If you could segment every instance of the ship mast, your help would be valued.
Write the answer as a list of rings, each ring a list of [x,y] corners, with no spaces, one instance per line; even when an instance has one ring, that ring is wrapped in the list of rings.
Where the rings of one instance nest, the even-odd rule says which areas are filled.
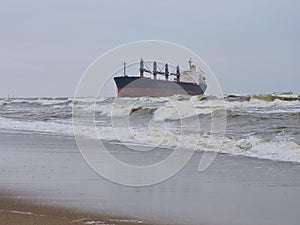
[[[151,71],[144,68],[144,61],[141,57],[140,64],[140,78],[143,78],[144,76],[144,72],[152,73],[151,72]]]
[[[177,82],[180,82],[180,69],[179,65],[177,65],[176,70],[176,74],[177,80],[176,78]]]
[[[153,79],[156,80],[157,78],[157,72],[158,74],[157,68],[157,64],[155,60],[153,63]]]
[[[144,77],[144,73],[143,75],[144,71],[144,62],[142,58],[141,57],[140,64],[140,78],[143,78]]]
[[[124,62],[123,66],[124,64],[123,73],[125,77],[126,75],[126,62]]]
[[[140,64],[140,78],[143,78],[144,76],[144,72],[151,73],[153,74],[153,79],[156,80],[157,80],[157,74],[160,74],[165,75],[165,80],[169,80],[169,76],[171,75],[175,75],[176,77],[176,81],[179,82],[180,82],[180,68],[178,64],[176,67],[176,73],[171,72],[170,74],[169,70],[169,66],[167,62],[164,67],[160,70],[159,69],[156,61],[153,62],[153,71],[150,71],[146,65],[145,66],[144,61],[141,57]],[[126,65],[124,62],[124,76],[126,76]],[[193,66],[190,58],[190,63],[191,69]],[[164,72],[160,71],[164,69]],[[144,68],[146,67],[147,69]]]
[[[165,67],[165,80],[168,80],[169,76],[168,64],[166,62]]]
[[[169,75],[175,75],[176,77],[176,82],[180,82],[180,68],[178,64],[176,67],[176,73],[172,73]]]

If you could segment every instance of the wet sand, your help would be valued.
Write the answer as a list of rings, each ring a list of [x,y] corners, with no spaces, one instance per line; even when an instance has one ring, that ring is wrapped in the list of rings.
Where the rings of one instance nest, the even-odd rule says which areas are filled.
[[[67,224],[64,222],[82,218],[87,214],[91,215],[103,222],[113,218],[128,218],[146,223],[175,224],[218,224],[222,225],[237,224],[275,224],[298,225],[300,218],[299,210],[300,206],[300,163],[290,163],[219,154],[213,164],[205,172],[201,173],[197,170],[202,153],[195,153],[189,163],[176,175],[165,182],[152,186],[136,188],[122,186],[110,182],[97,174],[85,163],[76,145],[73,137],[66,137],[49,134],[39,134],[35,133],[2,131],[0,135],[0,172],[0,192],[10,194],[1,198],[1,221],[5,221],[9,224],[18,224],[21,217],[25,217],[29,215],[6,212],[11,211],[32,212],[39,215],[49,211],[49,218],[53,218],[54,223],[48,224]],[[112,150],[114,155],[127,162],[142,164],[157,161],[169,154],[168,150],[163,149],[150,153],[138,153],[126,150],[121,145],[107,142],[107,147]],[[28,218],[28,224],[39,224],[40,218],[34,218],[38,221],[31,223]],[[128,221],[123,224],[134,224]],[[7,197],[14,200],[8,202]],[[21,204],[20,209],[15,207]],[[46,224],[48,219],[41,224]]]
[[[107,216],[102,216],[98,215],[65,208],[57,207],[52,207],[43,205],[39,205],[38,202],[26,201],[19,199],[14,199],[13,194],[5,194],[1,193],[0,196],[0,225],[14,225],[18,224],[27,225],[39,224],[48,225],[73,224],[75,225],[86,224],[100,224],[104,225],[105,224],[110,225],[139,224],[143,223],[140,221],[127,218],[114,218]]]

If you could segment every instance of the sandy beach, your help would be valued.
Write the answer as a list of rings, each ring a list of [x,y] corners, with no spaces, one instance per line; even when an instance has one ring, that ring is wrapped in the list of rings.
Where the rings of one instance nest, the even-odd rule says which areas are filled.
[[[72,137],[43,133],[2,131],[0,135],[1,147],[0,181],[1,201],[1,224],[66,224],[76,219],[89,218],[93,221],[97,220],[110,224],[158,223],[163,224],[237,224],[297,224],[300,218],[298,214],[300,193],[300,164],[257,159],[223,154],[219,154],[214,162],[207,171],[201,173],[196,170],[202,153],[195,153],[190,162],[176,175],[165,182],[152,186],[135,188],[118,185],[107,180],[95,173],[84,161]],[[146,157],[124,150],[121,145],[107,142],[108,148],[112,149],[114,154],[125,160],[152,161],[164,155],[151,153]],[[19,211],[24,213],[15,213],[11,211]],[[115,222],[116,217],[121,222]],[[89,221],[79,221],[83,224]],[[26,212],[33,214],[28,216]],[[36,215],[47,215],[42,217]],[[122,218],[127,220],[122,222]]]
[[[36,202],[28,201],[30,200],[25,201],[21,199],[15,199],[15,195],[6,193],[7,194],[2,193],[0,196],[1,201],[0,202],[0,225],[14,225],[18,224],[27,225],[40,224],[49,225],[72,224],[105,224],[110,225],[117,224],[115,225],[132,224],[141,224],[142,222],[138,220],[129,219],[124,217],[122,218],[115,218],[107,216],[102,215],[83,212],[76,210],[69,209],[60,207],[55,207],[40,205]]]
[[[140,220],[123,216],[118,217],[112,212],[100,213],[93,210],[91,211],[87,208],[81,209],[77,207],[64,207],[64,204],[58,204],[60,200],[68,202],[66,200],[62,200],[59,196],[56,200],[52,199],[52,194],[46,196],[47,189],[40,190],[28,187],[38,181],[33,174],[37,174],[41,171],[35,170],[28,171],[30,174],[22,174],[25,172],[23,169],[17,170],[15,166],[20,162],[19,168],[25,168],[29,166],[33,166],[34,161],[16,161],[12,159],[14,163],[7,167],[1,164],[1,173],[0,210],[0,224],[11,225],[22,224],[26,225],[39,224],[51,225],[66,224],[105,224],[109,225],[134,224],[155,224],[153,223],[146,223]],[[52,145],[48,140],[53,138],[57,140],[61,140],[60,144],[56,145],[62,152],[65,147],[64,141],[70,140],[62,137],[45,134],[44,135],[25,133],[21,132],[17,134],[5,132],[1,134],[1,150],[2,154],[6,150],[18,158],[15,151],[36,151],[35,147],[43,149],[47,144],[48,151],[49,144]],[[52,171],[54,170],[45,165],[39,168]],[[8,171],[14,171],[16,176],[12,175],[11,177],[7,176],[10,172]],[[14,147],[18,146],[19,141],[25,144],[16,149]],[[3,162],[10,158],[3,156],[1,159]],[[12,182],[5,182],[8,180],[15,180]],[[74,143],[70,145],[74,148]],[[37,191],[40,194],[36,195]],[[52,178],[48,176],[47,179]],[[41,179],[39,182],[43,182]]]

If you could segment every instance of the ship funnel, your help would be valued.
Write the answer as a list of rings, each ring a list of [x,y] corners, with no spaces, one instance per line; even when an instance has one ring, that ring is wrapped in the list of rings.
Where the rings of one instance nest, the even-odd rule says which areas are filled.
[[[188,60],[189,64],[189,71],[194,72],[196,71],[196,66],[192,64],[192,59],[190,58],[189,62]]]
[[[190,71],[195,72],[196,72],[196,66],[194,65],[192,65],[190,69]]]

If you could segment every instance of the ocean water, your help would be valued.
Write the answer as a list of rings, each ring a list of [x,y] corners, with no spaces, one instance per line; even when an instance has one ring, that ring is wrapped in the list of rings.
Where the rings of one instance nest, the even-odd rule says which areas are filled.
[[[146,97],[136,98],[81,98],[77,99],[69,98],[20,98],[0,99],[0,129],[14,131],[25,131],[43,133],[51,133],[62,135],[73,136],[73,125],[81,127],[79,135],[89,138],[95,137],[92,133],[96,131],[99,138],[104,140],[151,148],[159,147],[165,151],[173,150],[177,145],[187,150],[198,151],[214,151],[228,154],[281,161],[300,162],[300,102],[299,97],[290,95],[277,97],[271,96],[265,96],[261,97],[253,96],[248,97],[236,95],[222,99],[212,96],[204,98],[200,96],[177,96],[157,98]],[[212,130],[212,122],[219,114],[222,118],[222,123],[226,124],[224,131],[224,136]],[[86,118],[91,115],[95,116],[93,124],[87,122]],[[222,137],[222,146],[217,145]]]

